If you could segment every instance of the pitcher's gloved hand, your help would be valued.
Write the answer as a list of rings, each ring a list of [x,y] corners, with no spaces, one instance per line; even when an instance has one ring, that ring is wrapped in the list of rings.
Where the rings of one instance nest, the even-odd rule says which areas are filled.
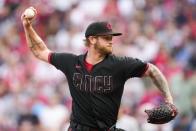
[[[178,112],[176,107],[175,106],[175,105],[165,102],[166,103],[163,103],[156,107],[150,110],[145,110],[145,111],[148,115],[148,123],[157,124],[164,124],[169,122],[175,118],[177,116]]]

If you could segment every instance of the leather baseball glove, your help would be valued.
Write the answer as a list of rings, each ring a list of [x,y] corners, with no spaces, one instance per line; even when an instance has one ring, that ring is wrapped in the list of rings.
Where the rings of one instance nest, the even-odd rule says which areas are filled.
[[[145,111],[148,115],[148,120],[147,118],[148,123],[157,124],[164,124],[169,122],[175,118],[177,116],[178,112],[176,107],[174,107],[176,106],[170,103],[165,103],[167,102],[163,103],[156,107],[150,110],[145,110]]]

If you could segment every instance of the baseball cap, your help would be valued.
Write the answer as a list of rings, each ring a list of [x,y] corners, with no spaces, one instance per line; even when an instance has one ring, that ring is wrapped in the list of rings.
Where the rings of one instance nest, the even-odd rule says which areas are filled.
[[[94,22],[89,25],[88,26],[86,30],[85,35],[86,38],[90,36],[96,36],[109,35],[118,36],[123,34],[121,33],[116,33],[112,31],[111,23],[110,25],[108,22],[104,21],[97,21],[99,22]]]

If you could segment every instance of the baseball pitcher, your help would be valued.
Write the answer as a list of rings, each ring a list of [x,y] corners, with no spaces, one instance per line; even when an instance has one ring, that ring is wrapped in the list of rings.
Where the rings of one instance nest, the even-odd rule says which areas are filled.
[[[121,33],[113,32],[111,25],[107,22],[103,21],[94,22],[89,25],[88,26],[85,33],[85,41],[84,43],[88,49],[86,53],[79,55],[68,53],[56,53],[47,48],[45,44],[32,27],[32,22],[34,21],[36,14],[36,10],[32,7],[29,8],[34,11],[34,15],[30,10],[29,12],[30,16],[24,12],[21,17],[26,36],[26,39],[28,46],[36,58],[53,65],[64,73],[68,81],[70,91],[72,98],[72,114],[71,114],[69,131],[123,131],[123,129],[117,129],[115,126],[124,86],[127,79],[134,77],[149,77],[161,92],[166,102],[153,109],[144,111],[149,115],[148,123],[161,124],[171,121],[177,114],[177,109],[173,104],[173,100],[166,79],[156,66],[152,64],[144,62],[140,60],[129,57],[119,57],[113,54],[113,37],[121,35]]]

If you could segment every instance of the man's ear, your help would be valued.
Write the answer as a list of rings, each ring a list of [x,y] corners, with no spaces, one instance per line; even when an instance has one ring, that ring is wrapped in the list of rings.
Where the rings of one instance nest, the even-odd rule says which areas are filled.
[[[88,38],[90,42],[90,43],[94,45],[97,41],[96,37],[90,36],[88,37],[90,38]]]

